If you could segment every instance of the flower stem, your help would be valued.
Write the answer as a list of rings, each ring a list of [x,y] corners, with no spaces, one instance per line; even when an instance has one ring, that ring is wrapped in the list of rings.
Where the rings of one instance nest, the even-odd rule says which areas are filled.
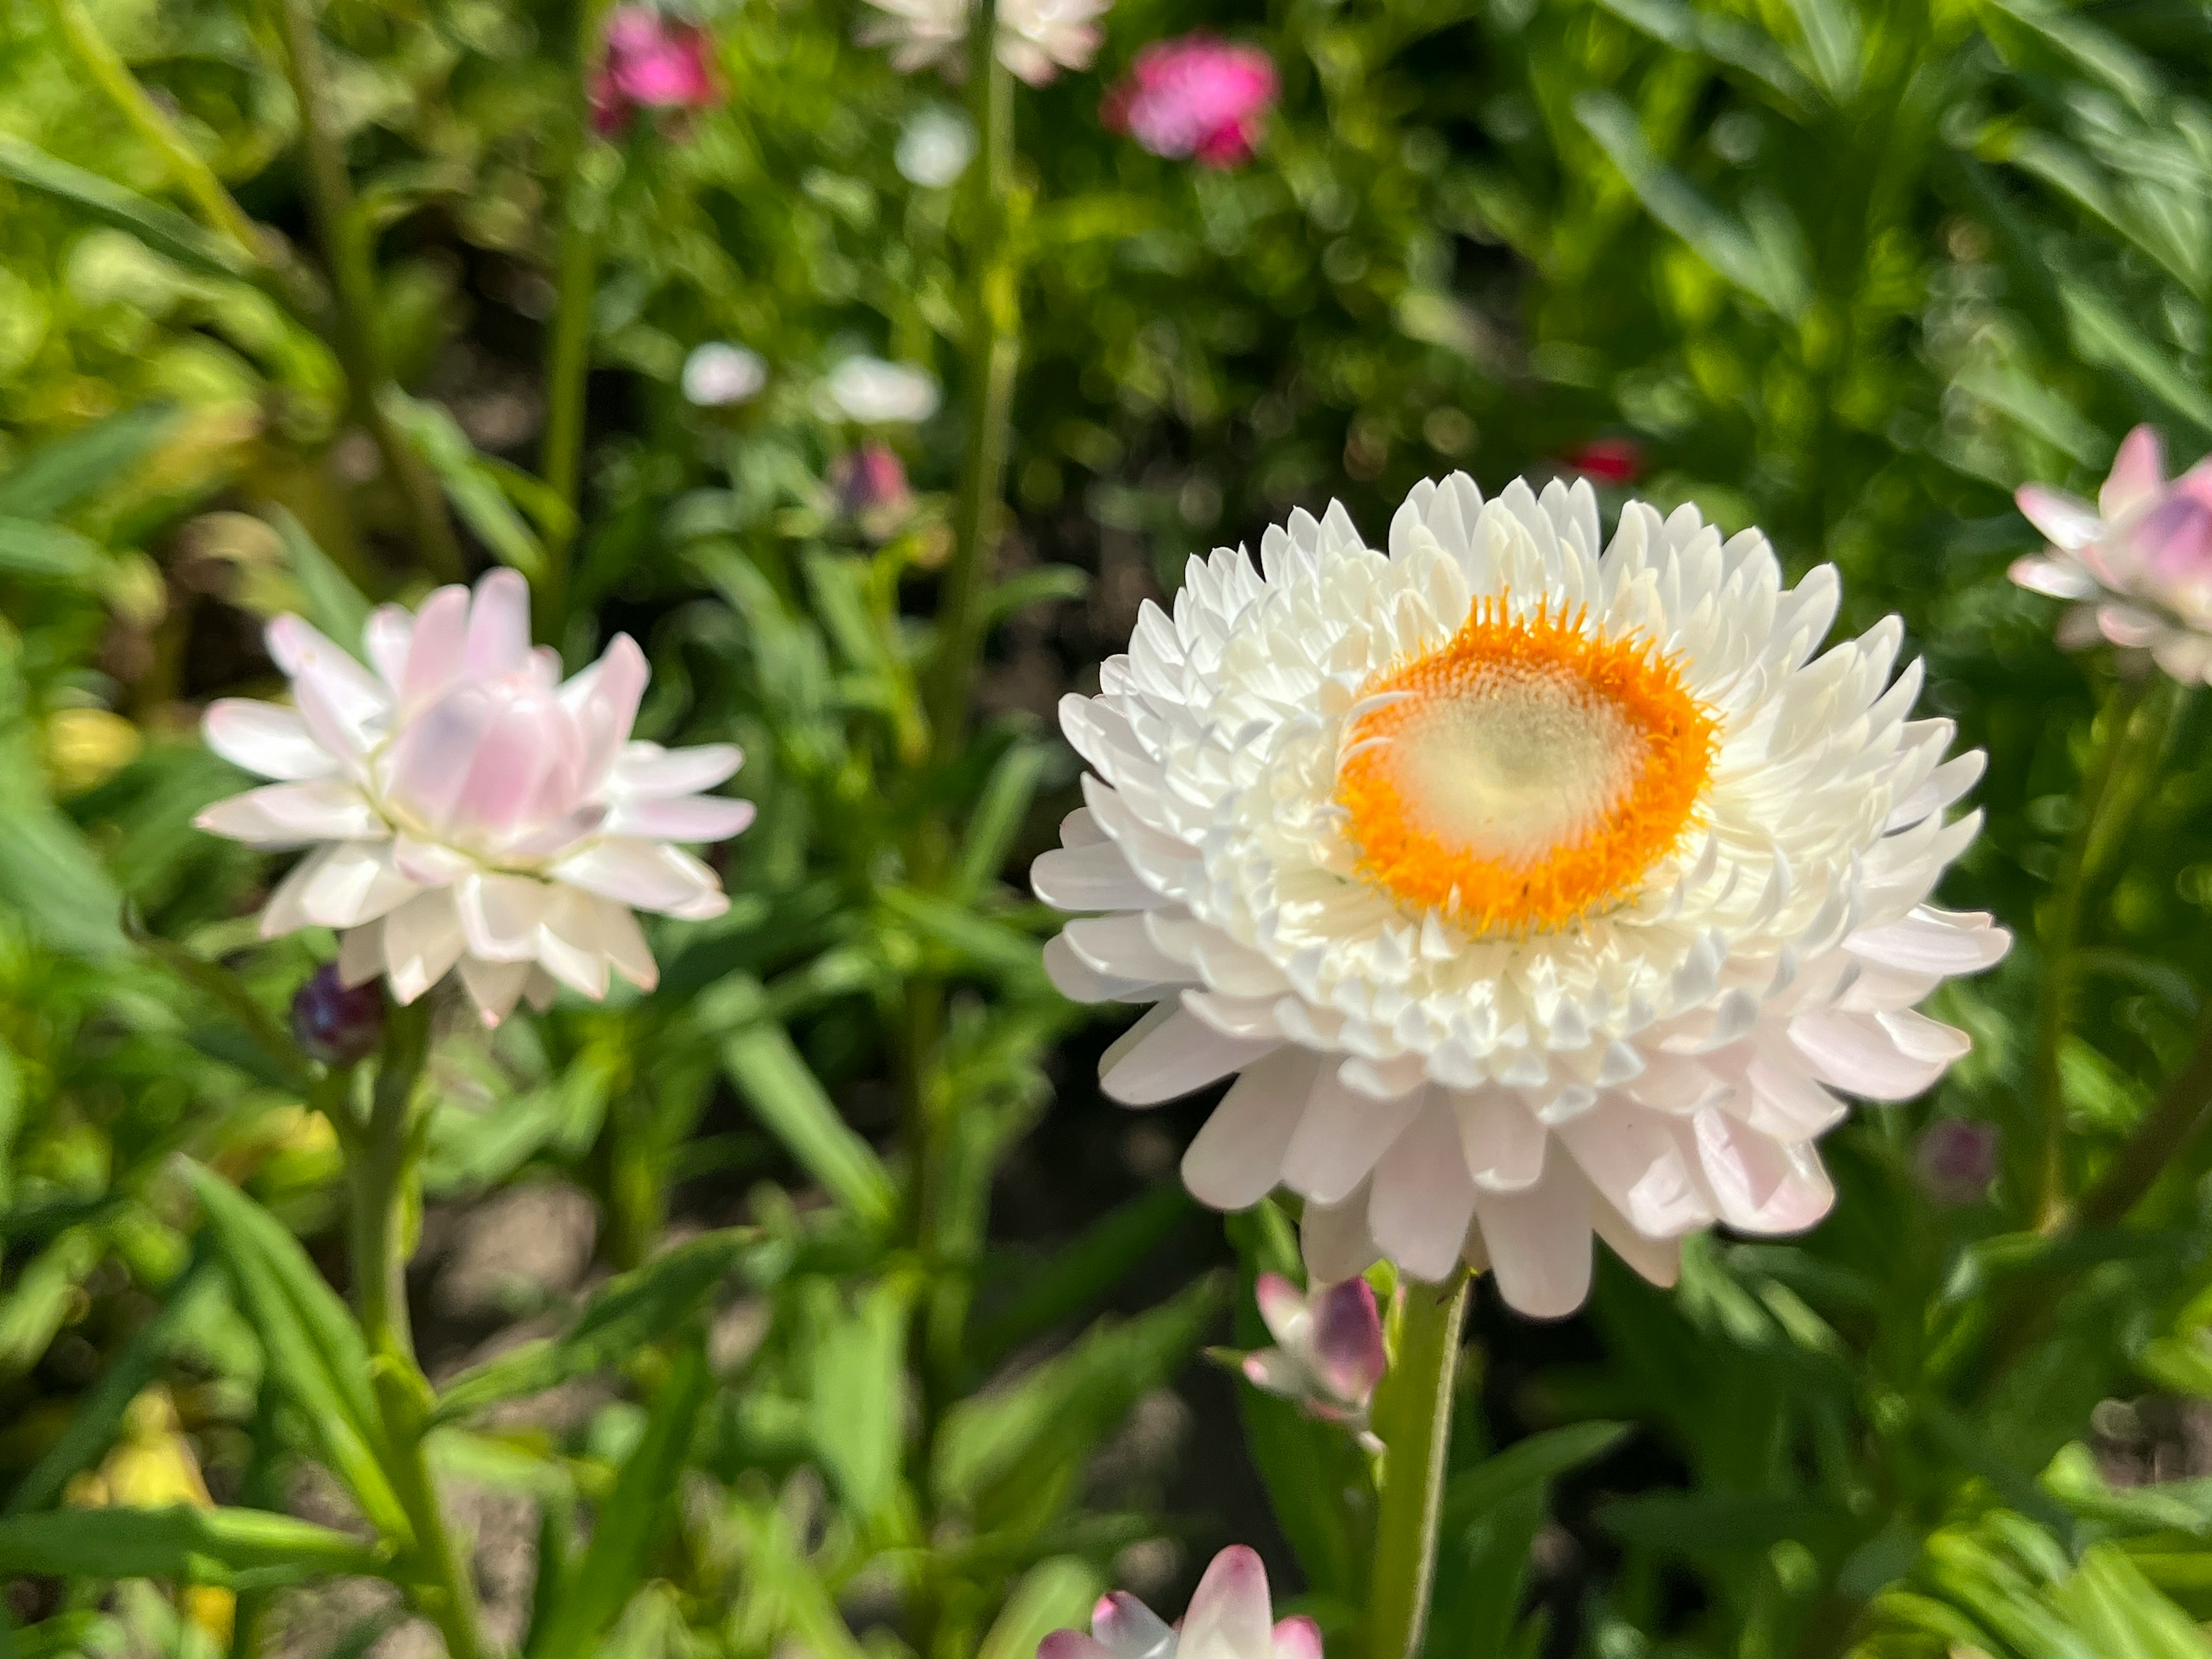
[[[2038,1178],[2039,1223],[2046,1232],[2063,1224],[2068,1203],[2065,1175],[2066,1115],[2060,1067],[2065,1034],[2071,1022],[2078,981],[2077,939],[2091,866],[2090,854],[2124,754],[2129,752],[2148,681],[2120,681],[2110,696],[2099,720],[2092,757],[2085,772],[2076,818],[2067,838],[2041,934],[2043,971],[2037,1007],[2031,1078],[2032,1097],[2042,1139]]]
[[[956,510],[954,548],[945,574],[939,619],[938,657],[929,703],[934,762],[942,766],[959,756],[966,742],[968,707],[981,650],[984,600],[995,571],[994,550],[1009,446],[1012,398],[1020,353],[1019,264],[1010,233],[1012,149],[1012,79],[995,52],[997,0],[983,0],[970,13],[970,112],[979,135],[979,155],[971,174],[970,222],[973,286],[967,356],[969,422],[964,468]]]
[[[371,435],[406,505],[421,557],[436,576],[454,580],[465,574],[464,556],[437,481],[385,411],[380,396],[388,380],[376,328],[377,284],[365,224],[358,212],[339,137],[328,123],[333,103],[311,0],[276,0],[276,18],[283,36],[287,76],[297,105],[305,154],[309,210],[330,276],[334,305],[334,345],[346,374],[353,410]]]
[[[1415,1659],[1421,1650],[1437,1555],[1445,1466],[1468,1283],[1463,1269],[1442,1287],[1406,1280],[1399,1300],[1390,1367],[1376,1396],[1372,1425],[1384,1443],[1381,1495],[1369,1589],[1365,1659]]]
[[[173,180],[185,193],[205,222],[258,264],[263,257],[262,239],[254,225],[227,191],[208,164],[190,147],[104,36],[82,0],[46,0],[53,18],[76,58],[142,140],[159,153]]]
[[[342,1137],[345,1146],[353,1294],[384,1435],[387,1476],[413,1533],[413,1595],[420,1612],[440,1628],[450,1659],[483,1659],[484,1650],[473,1584],[445,1522],[423,1448],[429,1389],[414,1354],[405,1291],[408,1246],[404,1221],[419,1143],[416,1098],[428,1048],[428,1007],[419,1003],[391,1012],[368,1122]]]

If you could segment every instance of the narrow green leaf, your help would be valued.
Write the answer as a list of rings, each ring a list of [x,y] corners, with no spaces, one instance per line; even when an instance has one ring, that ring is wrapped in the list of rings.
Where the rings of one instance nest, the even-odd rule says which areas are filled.
[[[1043,744],[1017,738],[997,761],[969,818],[950,888],[956,896],[971,898],[983,891],[1000,874],[1026,820],[1049,756]]]
[[[359,649],[372,606],[351,580],[331,559],[295,516],[279,505],[266,509],[289,568],[302,592],[305,618],[345,650]]]
[[[520,571],[534,583],[544,574],[545,556],[542,544],[511,501],[501,476],[487,457],[482,456],[450,415],[442,408],[387,386],[380,394],[380,404],[438,477],[459,516],[501,562]]]
[[[1018,980],[1042,980],[1042,946],[1032,935],[950,900],[907,888],[885,887],[878,893],[885,907],[927,941],[955,954],[974,969]]]
[[[1091,1610],[1104,1585],[1091,1564],[1074,1557],[1057,1557],[1039,1563],[1023,1576],[982,1640],[975,1659],[1033,1659],[1042,1639],[1057,1629],[1088,1629]]]
[[[1452,1476],[1445,1492],[1442,1525],[1448,1533],[1464,1529],[1479,1521],[1485,1511],[1530,1488],[1546,1486],[1560,1476],[1613,1450],[1632,1431],[1632,1425],[1618,1422],[1597,1421],[1576,1424],[1533,1435]]]
[[[1115,1208],[1037,1264],[975,1326],[969,1346],[978,1365],[988,1370],[1024,1344],[1079,1313],[1121,1283],[1134,1267],[1197,1212],[1197,1205],[1180,1181],[1163,1181]]]
[[[780,1024],[764,1021],[727,1037],[721,1047],[722,1063],[734,1085],[762,1122],[830,1194],[861,1218],[878,1225],[888,1222],[896,1210],[896,1196],[891,1180],[872,1148],[845,1123]]]
[[[179,1506],[154,1510],[110,1508],[64,1510],[0,1518],[0,1575],[49,1574],[105,1580],[146,1577],[237,1587],[285,1583],[337,1574],[376,1574],[384,1570],[385,1559],[349,1535],[287,1516],[246,1509]]]
[[[48,582],[95,586],[108,559],[105,550],[88,538],[58,526],[22,519],[0,518],[0,576]]]
[[[853,1510],[865,1517],[882,1511],[895,1493],[905,1417],[904,1351],[917,1285],[902,1273],[884,1279],[866,1292],[856,1309],[841,1314],[823,1334],[814,1355],[810,1435]]]
[[[982,624],[988,629],[1028,606],[1049,602],[1074,602],[1087,597],[1092,583],[1089,573],[1073,566],[1048,564],[1034,567],[994,586],[985,597],[981,609]]]
[[[49,520],[121,476],[166,434],[175,416],[174,406],[155,401],[125,410],[40,446],[0,478],[0,515],[30,520]]]
[[[108,179],[70,163],[13,136],[0,134],[0,176],[70,204],[92,218],[130,233],[155,252],[200,275],[220,279],[241,279],[252,272],[252,264],[243,251],[207,232],[183,215]]]

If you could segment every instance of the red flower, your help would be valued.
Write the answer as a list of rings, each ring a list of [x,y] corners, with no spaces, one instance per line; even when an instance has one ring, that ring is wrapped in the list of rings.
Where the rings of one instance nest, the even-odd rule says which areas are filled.
[[[1577,447],[1561,458],[1563,469],[1583,475],[1600,483],[1623,487],[1634,483],[1643,471],[1644,454],[1641,447],[1632,439],[1614,437],[1595,439]]]
[[[1279,95],[1279,76],[1271,58],[1255,48],[1226,43],[1207,34],[1195,33],[1175,40],[1156,41],[1139,50],[1126,78],[1109,92],[1100,114],[1109,130],[1127,133],[1154,155],[1172,158],[1194,157],[1205,165],[1226,169],[1251,158],[1263,118]]]
[[[626,129],[638,109],[688,111],[713,106],[722,96],[712,69],[712,46],[705,32],[696,24],[669,21],[647,5],[623,5],[614,10],[606,25],[605,54],[591,78],[588,91],[594,128],[604,136],[616,136]]]

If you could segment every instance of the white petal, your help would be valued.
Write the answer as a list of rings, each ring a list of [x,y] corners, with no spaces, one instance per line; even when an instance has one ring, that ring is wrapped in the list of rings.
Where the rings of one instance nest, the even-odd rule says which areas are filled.
[[[304,846],[317,842],[382,837],[391,832],[356,786],[343,779],[329,778],[304,782],[269,785],[222,801],[199,813],[193,823],[203,830],[258,847],[272,848]]]
[[[398,872],[392,861],[388,842],[349,842],[333,846],[300,896],[301,906],[310,922],[333,928],[353,927],[383,916],[419,890],[416,884]]]
[[[468,616],[460,661],[460,673],[469,679],[490,679],[520,672],[530,662],[530,595],[526,580],[514,570],[501,568],[488,573],[477,582]]]
[[[534,958],[537,932],[556,890],[530,877],[479,871],[461,878],[453,886],[455,905],[470,954],[488,963],[527,962]]]
[[[611,836],[561,860],[548,872],[553,879],[578,886],[633,908],[690,920],[708,920],[726,911],[729,902],[712,870],[691,856],[663,843]]]
[[[735,744],[719,744],[670,750],[651,743],[633,740],[622,749],[609,780],[610,793],[623,797],[655,798],[696,793],[714,787],[740,769],[744,752]]]
[[[694,795],[631,800],[616,803],[607,816],[604,825],[607,834],[666,841],[704,843],[717,842],[738,835],[755,819],[757,809],[753,802],[736,799]]]
[[[1903,1101],[1922,1093],[1940,1078],[1947,1062],[1940,1059],[1917,1059],[1905,1054],[1875,1016],[1829,1012],[1800,1014],[1789,1022],[1789,1040],[1810,1060],[1816,1075],[1834,1086],[1875,1101]]]
[[[1162,1103],[1200,1089],[1273,1052],[1280,1044],[1278,1038],[1247,1040],[1224,1036],[1187,1011],[1178,1008],[1124,1052],[1109,1054],[1110,1066],[1102,1062],[1101,1085],[1109,1097],[1127,1106]]]
[[[1454,1102],[1464,1162],[1477,1184],[1489,1190],[1509,1192],[1524,1189],[1535,1184],[1543,1170],[1548,1133],[1516,1097],[1499,1089],[1478,1095],[1458,1095]]]
[[[1370,1194],[1363,1184],[1341,1205],[1309,1203],[1304,1209],[1300,1229],[1302,1254],[1312,1282],[1337,1283],[1362,1273],[1380,1255],[1365,1224]]]
[[[1424,1100],[1419,1090],[1390,1100],[1377,1100],[1346,1087],[1339,1067],[1323,1064],[1316,1076],[1312,1094],[1284,1157],[1283,1182],[1303,1196],[1326,1206],[1342,1202],[1361,1185],[1396,1139],[1410,1125]]]
[[[341,937],[337,965],[341,981],[350,989],[378,978],[384,969],[382,918],[345,930]]]
[[[1436,1284],[1448,1278],[1459,1261],[1474,1209],[1475,1190],[1460,1142],[1457,1121],[1448,1095],[1432,1088],[1419,1116],[1382,1158],[1374,1172],[1369,1210],[1369,1228],[1379,1248],[1413,1277]]]
[[[1722,1219],[1732,1226],[1765,1237],[1799,1233],[1813,1226],[1826,1214],[1835,1196],[1815,1151],[1809,1146],[1784,1146],[1717,1111],[1696,1114],[1693,1130],[1704,1171],[1719,1204]]]
[[[303,907],[302,899],[310,884],[337,849],[330,845],[317,848],[293,868],[272,893],[259,918],[258,930],[263,939],[276,938],[313,925]]]
[[[373,610],[366,626],[363,642],[370,661],[395,700],[403,693],[415,624],[415,617],[402,606],[386,604]]]
[[[1203,1203],[1224,1212],[1243,1210],[1256,1203],[1279,1183],[1283,1158],[1310,1095],[1318,1063],[1310,1053],[1294,1045],[1286,1045],[1247,1066],[1194,1139],[1182,1161],[1182,1174],[1186,1188]]]
[[[451,891],[442,889],[421,893],[385,916],[381,926],[386,975],[394,998],[403,1005],[412,1003],[450,971],[464,951],[465,939]]]
[[[329,777],[340,770],[337,761],[316,743],[296,713],[270,703],[243,699],[222,699],[210,705],[203,720],[203,732],[209,747],[227,760],[261,776],[289,781]]]
[[[498,1025],[510,1012],[528,986],[534,970],[530,963],[522,962],[487,963],[471,955],[464,954],[457,963],[461,981],[477,1009],[482,1023],[488,1028]]]
[[[392,709],[391,696],[362,664],[302,619],[289,614],[273,619],[264,635],[271,657],[295,684],[295,692],[315,692],[349,731],[358,733]]]
[[[1135,874],[1120,848],[1108,841],[1089,845],[1050,850],[1040,855],[1032,865],[1030,881],[1037,898],[1060,909],[1079,912],[1142,909],[1158,904],[1161,901]]]
[[[402,702],[408,707],[417,706],[434,697],[460,675],[469,619],[470,590],[454,584],[434,590],[416,611],[410,633],[410,643],[402,691]]]
[[[1182,1625],[1176,1659],[1270,1659],[1273,1652],[1273,1614],[1265,1571],[1257,1554],[1246,1547],[1232,1545],[1216,1556],[1194,1590]]]
[[[1526,1192],[1512,1194],[1479,1192],[1474,1199],[1482,1244],[1503,1298],[1519,1312],[1536,1318],[1560,1318],[1577,1310],[1588,1296],[1591,1273],[1591,1195],[1581,1176],[1563,1160],[1553,1160],[1543,1180]]]

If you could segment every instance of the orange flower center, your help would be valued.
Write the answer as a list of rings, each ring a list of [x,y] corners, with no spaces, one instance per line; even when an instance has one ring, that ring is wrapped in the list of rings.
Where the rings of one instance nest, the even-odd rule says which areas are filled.
[[[1335,799],[1347,811],[1360,872],[1412,907],[1437,908],[1478,933],[1517,935],[1558,929],[1617,902],[1683,840],[1709,781],[1716,747],[1714,718],[1685,688],[1677,663],[1640,636],[1610,641],[1588,631],[1582,611],[1510,617],[1504,596],[1477,600],[1458,635],[1439,647],[1380,673],[1363,688],[1363,701],[1390,698],[1355,718],[1343,735]]]

